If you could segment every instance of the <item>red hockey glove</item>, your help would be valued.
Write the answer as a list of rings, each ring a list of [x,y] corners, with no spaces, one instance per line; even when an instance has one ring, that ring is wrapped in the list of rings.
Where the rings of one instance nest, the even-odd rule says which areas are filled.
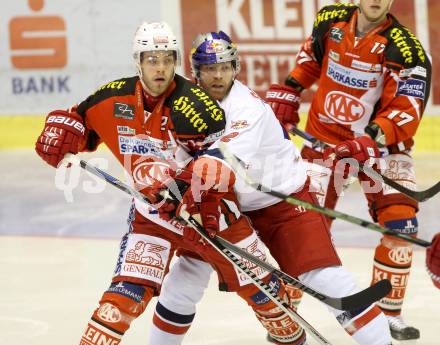
[[[192,216],[197,216],[208,232],[215,234],[218,230],[218,221],[219,215],[213,219],[212,214],[218,215],[210,210],[215,208],[214,204],[218,206],[219,202],[213,197],[216,193],[211,190],[208,196],[207,191],[201,193],[194,190],[202,181],[195,176],[193,180],[191,171],[185,170],[176,176],[174,172],[170,170],[169,177],[166,182],[162,183],[158,181],[151,186],[141,190],[147,197],[151,203],[156,205],[160,217],[167,221],[180,216],[183,211],[187,212]],[[201,202],[196,202],[194,198],[195,194]],[[193,181],[193,186],[190,185]]]
[[[272,84],[269,89],[266,93],[266,100],[271,106],[276,116],[281,123],[289,130],[296,126],[299,122],[299,117],[298,112],[300,105],[301,100],[300,96],[300,92],[288,86],[283,86],[276,84]]]
[[[203,156],[194,161],[194,164],[185,171],[184,188],[178,188],[174,187],[174,190],[179,190],[179,195],[184,195],[181,199],[174,195],[173,188],[168,188],[161,190],[160,194],[163,204],[158,210],[161,217],[166,220],[175,217],[179,217],[184,219],[189,215],[199,221],[211,237],[215,236],[219,230],[219,224],[221,204],[222,197],[231,190],[235,180],[235,176],[231,170],[219,160],[213,158],[208,156]],[[184,230],[184,241],[197,245],[201,243],[200,237],[197,232],[189,227]],[[175,185],[179,185],[179,181],[181,174],[175,180]]]
[[[196,202],[194,198],[194,193],[187,181],[175,179],[175,184],[173,190],[173,184],[169,183],[166,187],[161,189],[157,195],[159,195],[155,200],[160,207],[158,208],[159,216],[167,222],[173,218],[186,219],[189,215],[199,222],[205,229],[211,237],[215,236],[219,230],[219,225],[218,220],[220,217],[219,204],[219,200],[210,193],[209,194],[203,193],[200,202]],[[185,226],[183,233],[183,241],[188,244],[194,246],[199,250],[205,250],[206,246],[198,232],[189,226]],[[175,186],[178,186],[178,193],[175,193]],[[183,195],[180,202],[178,195]]]
[[[181,216],[184,211],[188,212],[195,219],[200,222],[211,238],[215,237],[219,230],[220,206],[220,200],[214,196],[209,194],[203,197],[201,203],[195,202],[190,189],[185,195],[182,202],[177,211],[177,214]],[[185,226],[183,234],[183,241],[188,244],[194,246],[199,250],[206,251],[207,247],[200,234],[196,230],[189,226]]]
[[[346,158],[352,158],[361,163],[363,163],[371,158],[378,158],[380,155],[376,142],[367,135],[362,136],[351,140],[347,140],[342,142],[334,147],[330,147],[324,150],[323,155],[324,160],[331,158],[341,159]]]
[[[167,173],[168,176],[160,181],[158,180],[154,181],[152,185],[142,189],[141,192],[146,196],[149,201],[158,211],[160,217],[165,220],[168,221],[176,216],[176,211],[181,200],[190,185],[191,181],[192,172],[187,170],[179,171],[176,175],[176,171],[170,168]]]
[[[202,197],[201,202],[195,202],[191,188],[185,194],[182,201],[177,210],[177,215],[181,216],[184,211],[188,212],[191,216],[197,219],[201,220],[203,226],[208,233],[211,238],[215,237],[219,230],[220,206],[220,200],[210,193]],[[200,238],[198,234],[196,235]]]
[[[440,289],[440,233],[437,233],[433,239],[431,246],[427,248],[426,257],[426,265],[429,275],[430,275],[435,286]]]
[[[153,191],[155,198],[153,203],[158,204],[158,211],[160,218],[168,221],[177,216],[177,210],[186,192],[189,188],[190,184],[190,180],[176,178],[172,181],[165,184],[167,185],[162,185],[155,190],[157,191]]]
[[[219,230],[219,224],[221,205],[221,201],[224,195],[230,191],[235,182],[235,174],[221,161],[208,156],[202,156],[194,162],[193,171],[193,177],[191,183],[191,187],[187,190],[177,211],[177,216],[181,215],[182,211],[185,211],[195,218],[199,217],[204,228],[209,233],[210,237],[214,237]]]
[[[85,128],[81,116],[73,111],[72,113],[62,110],[56,110],[48,114],[45,124],[45,127],[36,142],[35,149],[38,155],[45,161],[52,166],[56,168],[66,153],[78,154],[80,139],[85,135]]]

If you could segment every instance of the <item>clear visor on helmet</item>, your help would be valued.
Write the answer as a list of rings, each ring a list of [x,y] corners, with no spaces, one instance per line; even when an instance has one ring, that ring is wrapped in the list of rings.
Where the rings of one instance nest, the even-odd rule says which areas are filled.
[[[177,51],[150,51],[148,52],[141,52],[140,56],[140,60],[141,64],[145,64],[152,67],[156,67],[162,65],[167,67],[172,65],[176,65],[177,61]]]

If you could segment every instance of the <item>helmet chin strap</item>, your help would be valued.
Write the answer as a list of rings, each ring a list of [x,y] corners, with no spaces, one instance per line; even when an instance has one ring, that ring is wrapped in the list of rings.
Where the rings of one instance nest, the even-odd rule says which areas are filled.
[[[237,77],[239,73],[239,72],[234,66],[234,71],[233,80],[234,82]]]
[[[136,65],[137,69],[137,73],[142,86],[145,91],[148,91],[148,89],[145,84],[143,80],[143,75],[142,70],[139,64],[137,63]]]

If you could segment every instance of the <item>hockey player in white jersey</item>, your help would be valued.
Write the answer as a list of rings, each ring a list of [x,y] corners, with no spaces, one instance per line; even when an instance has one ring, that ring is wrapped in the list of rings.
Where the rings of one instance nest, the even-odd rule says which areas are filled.
[[[268,105],[256,94],[235,78],[240,70],[237,47],[223,31],[198,35],[194,41],[190,55],[193,76],[201,86],[205,88],[211,96],[219,101],[225,112],[227,121],[225,133],[220,140],[243,162],[252,177],[273,189],[289,193],[298,198],[316,203],[315,194],[310,192],[306,169],[297,149],[289,139]],[[267,194],[255,191],[237,177],[235,188],[242,212],[247,215],[282,270],[293,276],[297,276],[304,283],[326,294],[337,297],[349,295],[359,291],[350,273],[343,268],[333,245],[327,223],[321,214],[285,203]],[[211,266],[191,253],[182,251],[177,263],[172,267],[163,285],[154,315],[149,345],[176,345],[181,343],[195,316],[196,305],[201,299],[210,277]],[[359,345],[391,345],[391,338],[386,319],[378,307],[372,305],[359,310],[345,311],[330,309],[342,326]],[[301,326],[295,325],[295,339],[286,342],[281,338],[267,337],[270,342],[301,345],[306,344],[306,336]],[[272,328],[272,335],[277,334],[278,320],[263,317],[262,322]],[[217,141],[205,153],[223,160]],[[301,291],[290,287],[288,291],[293,302],[301,296]],[[265,297],[258,293],[250,298],[258,304]],[[191,239],[197,243],[200,237],[195,231]]]

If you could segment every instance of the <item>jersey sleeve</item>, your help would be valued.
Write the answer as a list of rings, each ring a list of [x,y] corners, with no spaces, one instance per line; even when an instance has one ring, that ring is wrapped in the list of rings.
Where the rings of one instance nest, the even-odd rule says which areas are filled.
[[[305,89],[309,88],[319,79],[321,70],[321,66],[316,59],[312,47],[312,37],[311,35],[301,47],[296,57],[296,65],[294,69],[289,73],[289,76],[298,82]]]
[[[117,95],[122,96],[133,93],[138,77],[131,77],[129,78],[124,78],[112,81],[105,84],[98,88],[94,93],[90,95],[84,100],[74,107],[76,112],[83,118],[85,124],[86,130],[84,138],[80,143],[80,151],[95,151],[102,141],[98,134],[91,124],[90,117],[90,112],[93,107],[99,103],[106,100],[106,99]]]
[[[102,141],[97,133],[93,129],[90,125],[87,115],[86,109],[86,105],[88,101],[94,95],[90,95],[87,99],[71,108],[71,111],[79,114],[83,119],[85,126],[85,133],[83,137],[79,143],[79,152],[92,152],[96,150]]]
[[[384,78],[384,86],[382,96],[378,103],[373,122],[380,126],[385,136],[386,145],[391,145],[411,139],[415,134],[422,117],[425,108],[429,98],[431,79],[431,62],[420,43],[410,31],[403,27],[393,27],[389,33],[389,37],[390,43],[385,52],[385,63],[386,70]]]

